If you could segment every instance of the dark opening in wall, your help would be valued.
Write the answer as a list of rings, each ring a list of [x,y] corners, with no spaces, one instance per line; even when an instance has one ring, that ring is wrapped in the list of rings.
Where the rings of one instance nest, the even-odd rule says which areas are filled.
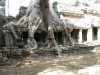
[[[18,32],[17,34],[19,37],[20,38],[16,40],[15,38],[14,41],[15,46],[19,47],[17,48],[22,48],[27,44],[28,32],[27,31],[25,32]]]
[[[2,32],[0,35],[0,47],[5,47],[6,45],[5,40],[5,36]]]
[[[87,29],[83,29],[82,32],[82,38],[83,42],[87,41]]]
[[[55,32],[54,34],[56,42],[57,40],[58,45],[63,44],[63,41],[62,32]]]
[[[34,36],[34,37],[37,43],[38,42],[45,42],[45,38],[46,34],[44,32],[38,33],[40,32],[36,32]],[[27,43],[28,33],[29,32],[23,32],[21,36],[24,42]]]
[[[93,40],[97,40],[97,38],[98,28],[97,27],[93,27]]]
[[[73,32],[72,30],[71,35],[75,42],[78,42],[79,36],[79,29],[73,29]]]
[[[20,38],[22,39],[18,39],[15,44],[16,46],[23,48],[27,43],[28,36],[28,32],[21,32]],[[39,32],[41,33],[37,32],[34,34],[34,37],[36,41],[38,46],[43,45],[45,45],[45,42],[46,38],[45,40],[46,34],[45,32]],[[18,44],[16,44],[16,43],[17,43]]]
[[[27,44],[28,32],[22,32],[21,36],[24,43]]]
[[[36,32],[34,36],[35,39],[39,47],[42,46],[44,46],[46,41],[46,34],[47,33],[43,32],[38,33],[40,32]]]

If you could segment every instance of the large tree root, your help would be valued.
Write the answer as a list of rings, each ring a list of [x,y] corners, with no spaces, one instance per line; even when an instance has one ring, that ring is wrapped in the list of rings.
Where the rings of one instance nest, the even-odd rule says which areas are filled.
[[[34,38],[28,38],[27,42],[28,46],[28,49],[30,53],[31,51],[34,52],[33,50],[38,48],[36,47],[38,47],[36,42]]]
[[[53,26],[52,21],[51,23],[49,18],[49,20],[48,33],[48,48],[54,48],[52,49],[57,50],[59,58],[60,56],[61,58],[61,50],[56,41],[54,35]]]
[[[34,38],[34,35],[37,30],[41,24],[42,25],[46,27],[43,27],[46,29],[40,29],[43,30],[48,30],[46,31],[48,35],[47,40],[48,38],[48,48],[55,48],[53,49],[57,50],[59,58],[60,56],[61,58],[61,50],[59,46],[58,46],[54,36],[54,28],[52,28],[62,24],[64,27],[67,38],[65,39],[68,39],[71,45],[74,45],[73,41],[70,35],[69,34],[67,29],[66,28],[65,24],[62,23],[61,20],[59,20],[58,16],[55,15],[58,15],[54,13],[53,8],[51,11],[51,7],[49,5],[49,0],[31,0],[31,2],[27,10],[27,11],[26,15],[22,17],[19,21],[15,22],[11,22],[9,23],[5,26],[4,25],[4,29],[6,27],[8,30],[9,31],[10,29],[10,33],[11,31],[13,35],[17,40],[18,38],[18,37],[16,33],[14,28],[16,27],[20,28],[21,27],[26,27],[28,30],[28,35],[29,33],[27,43],[30,51],[35,51],[33,50],[38,48],[36,47],[38,47],[36,42]]]
[[[55,48],[53,49],[57,50],[58,56],[61,57],[61,50],[59,46],[58,47],[57,43],[55,39],[52,39],[51,41]]]
[[[54,40],[56,39],[48,39],[48,44],[47,48],[49,49],[53,49],[53,50],[57,51],[59,57],[61,57],[61,51],[62,51],[60,47],[58,46],[56,41]]]
[[[27,41],[30,52],[32,51],[33,52],[35,48],[36,50],[38,47],[36,42],[34,38],[34,35],[36,31],[39,26],[39,24],[40,26],[42,22],[42,18],[38,17],[37,17],[35,21],[33,22],[32,18],[29,22],[28,29],[29,37]],[[35,25],[33,25],[34,22]]]
[[[66,26],[66,21],[62,15],[61,17],[63,20],[62,21],[65,32],[67,41],[68,41],[71,46],[74,46],[75,45],[75,41],[74,41],[69,33],[69,32]]]

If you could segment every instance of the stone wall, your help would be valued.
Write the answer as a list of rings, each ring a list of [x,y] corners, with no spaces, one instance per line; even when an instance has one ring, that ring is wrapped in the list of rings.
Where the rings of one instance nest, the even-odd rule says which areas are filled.
[[[4,40],[4,34],[3,34],[1,29],[2,27],[5,23],[4,16],[0,15],[0,46],[4,46],[4,42],[5,38]]]

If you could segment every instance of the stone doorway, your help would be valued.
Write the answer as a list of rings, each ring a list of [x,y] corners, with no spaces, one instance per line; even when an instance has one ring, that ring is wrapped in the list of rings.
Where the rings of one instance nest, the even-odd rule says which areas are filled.
[[[97,38],[98,28],[97,27],[93,27],[93,40],[97,40]]]
[[[88,41],[87,40],[87,29],[83,29],[82,32],[82,42]]]
[[[63,43],[63,41],[62,32],[54,32],[55,40],[57,41],[58,45],[62,45]]]
[[[71,33],[72,38],[76,41],[74,42],[78,42],[79,36],[79,29],[73,29],[73,31]]]

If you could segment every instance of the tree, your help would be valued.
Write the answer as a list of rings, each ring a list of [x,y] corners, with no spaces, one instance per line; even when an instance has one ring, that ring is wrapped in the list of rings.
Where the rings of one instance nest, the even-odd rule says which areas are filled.
[[[22,16],[26,15],[27,7],[22,6],[19,8],[19,12],[16,16],[16,19],[19,20]]]
[[[44,26],[47,34],[47,40],[48,46],[46,47],[51,48],[53,48],[58,51],[58,55],[61,56],[60,50],[61,51],[60,47],[58,46],[54,36],[54,26],[62,26],[64,28],[66,36],[66,39],[71,43],[69,44],[74,45],[73,41],[70,35],[69,34],[65,24],[64,24],[58,16],[54,11],[52,7],[53,6],[49,4],[49,0],[31,0],[31,1],[28,8],[27,9],[26,15],[21,18],[20,19],[19,21],[15,22],[13,22],[13,21],[3,26],[3,28],[5,28],[11,31],[13,35],[17,40],[18,38],[18,37],[14,29],[14,27],[20,27],[18,28],[23,27],[28,27],[28,33],[29,33],[28,37],[29,37],[27,41],[29,49],[32,51],[33,50],[38,48],[36,47],[38,47],[36,42],[34,38],[34,35],[37,30],[40,26]],[[4,32],[6,33],[5,30]]]

